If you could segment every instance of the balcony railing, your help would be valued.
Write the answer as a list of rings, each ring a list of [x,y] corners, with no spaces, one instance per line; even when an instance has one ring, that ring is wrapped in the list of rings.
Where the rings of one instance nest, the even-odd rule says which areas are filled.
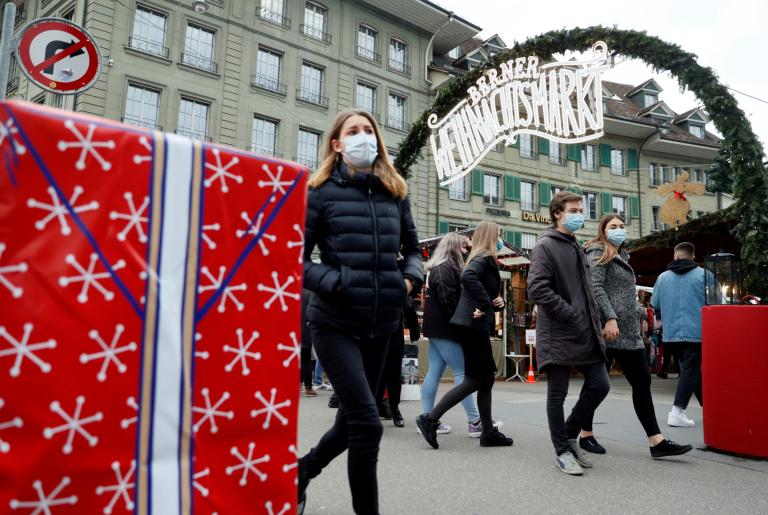
[[[159,56],[169,60],[169,48],[157,43],[140,38],[134,37],[129,37],[129,41],[128,46],[133,49],[146,53]]]
[[[196,140],[203,141],[212,142],[212,138],[206,133],[189,129],[177,128],[174,132],[179,135],[188,137]]]
[[[218,64],[210,59],[186,52],[182,52],[180,59],[181,63],[187,66],[214,73],[218,73]]]
[[[536,211],[536,203],[534,202],[522,201],[521,200],[520,205],[521,210],[531,212]]]
[[[258,88],[280,94],[281,95],[287,95],[287,86],[284,84],[273,78],[262,75],[254,75],[252,82],[252,86]]]
[[[406,130],[407,124],[403,117],[397,117],[387,116],[386,122],[386,126],[397,130],[404,131]]]
[[[328,107],[329,101],[328,97],[321,96],[320,94],[313,91],[299,88],[296,92],[296,98],[299,100],[323,107]]]
[[[381,55],[370,49],[362,46],[357,46],[357,55],[362,58],[379,63],[381,62]]]
[[[127,116],[121,117],[121,122],[134,126],[146,128],[151,130],[155,130],[162,131],[162,126],[158,125],[151,121],[133,117]]]
[[[26,10],[22,4],[22,7],[17,10],[14,20],[14,28],[16,28],[23,23],[26,19],[26,14],[27,14]]]
[[[18,90],[19,84],[19,76],[15,76],[17,77],[10,78],[8,81],[6,90],[6,94],[9,94]]]
[[[315,27],[309,26],[305,24],[300,24],[300,32],[304,35],[313,39],[329,44],[331,43],[331,34]]]
[[[274,148],[270,148],[259,145],[251,144],[249,147],[250,151],[254,152],[262,156],[265,156],[278,158],[282,158],[282,154],[278,152]]]
[[[388,61],[388,68],[392,71],[408,76],[410,76],[411,72],[411,68],[407,64],[402,61],[395,59],[390,58]]]
[[[293,161],[300,164],[305,166],[311,170],[315,170],[318,165],[318,161],[316,158],[306,157],[298,157],[294,156]]]
[[[270,10],[270,9],[262,7],[257,10],[257,16],[261,19],[269,22],[283,27],[290,30],[291,24],[291,20],[283,15],[282,13]]]

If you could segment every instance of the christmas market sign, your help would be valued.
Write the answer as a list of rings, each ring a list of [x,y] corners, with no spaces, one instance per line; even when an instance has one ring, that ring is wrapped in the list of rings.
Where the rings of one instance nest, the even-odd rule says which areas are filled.
[[[599,41],[592,46],[593,58],[583,61],[554,62],[541,65],[537,56],[530,56],[511,59],[485,71],[466,91],[466,96],[441,119],[433,112],[426,121],[432,132],[429,139],[441,185],[447,185],[466,175],[499,143],[514,144],[520,134],[535,135],[559,143],[582,143],[604,136],[601,74],[609,69],[607,44]]]

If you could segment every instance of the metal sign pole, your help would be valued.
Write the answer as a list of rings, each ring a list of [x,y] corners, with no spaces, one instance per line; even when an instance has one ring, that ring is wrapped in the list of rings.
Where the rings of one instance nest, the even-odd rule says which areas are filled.
[[[13,3],[6,3],[5,5],[2,32],[2,36],[0,39],[0,100],[5,99],[6,95],[7,85],[11,59],[11,46],[14,34],[14,28],[16,13],[16,5]]]

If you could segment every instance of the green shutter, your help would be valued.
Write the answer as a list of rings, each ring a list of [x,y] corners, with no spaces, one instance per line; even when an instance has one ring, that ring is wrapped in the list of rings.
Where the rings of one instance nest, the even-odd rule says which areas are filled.
[[[539,192],[540,206],[548,206],[550,203],[552,198],[551,191],[551,184],[547,182],[541,181],[539,184]]]
[[[577,186],[569,186],[566,190],[573,193],[580,195],[583,195],[583,192],[581,188]]]
[[[627,164],[629,171],[639,171],[638,154],[638,150],[631,148],[627,150],[628,162]]]
[[[484,174],[481,170],[476,169],[471,172],[471,190],[472,194],[481,195],[481,197],[484,193],[484,182],[483,178]]]
[[[612,203],[612,193],[603,192],[601,193],[600,210],[601,214],[607,214],[613,212]]]
[[[519,135],[517,135],[513,144],[509,145],[510,147],[515,148],[519,148]]]
[[[513,246],[519,249],[521,248],[522,240],[522,233],[518,232],[514,232],[514,239]]]
[[[444,221],[440,221],[439,224],[439,234],[446,234],[448,231],[448,222]]]
[[[441,182],[439,179],[438,184],[439,189],[448,190],[449,188],[449,186],[447,185],[443,185],[439,183]]]
[[[600,154],[600,166],[604,166],[609,167],[611,166],[611,145],[605,144],[599,144]]]
[[[542,155],[549,155],[549,144],[550,144],[549,140],[543,137],[539,137],[538,140],[538,144],[539,154]]]
[[[567,144],[567,160],[572,161],[581,162],[581,145],[575,144]]]
[[[640,204],[639,197],[633,195],[630,199],[630,216],[633,218],[640,218]]]
[[[514,245],[514,239],[515,231],[510,230],[506,230],[505,233],[505,241],[513,245]]]
[[[519,177],[511,176],[505,176],[504,181],[505,199],[512,201],[520,201],[521,180]]]

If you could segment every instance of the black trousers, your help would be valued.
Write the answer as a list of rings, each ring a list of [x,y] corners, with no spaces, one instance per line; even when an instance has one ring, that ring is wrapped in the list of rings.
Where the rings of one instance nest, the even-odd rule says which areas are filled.
[[[675,396],[674,405],[684,409],[688,406],[691,396],[695,394],[701,406],[703,406],[702,384],[701,363],[702,359],[701,342],[674,342],[665,344],[676,348],[679,358],[679,364],[680,372]]]
[[[679,372],[680,366],[680,359],[677,347],[675,343],[662,342],[662,358],[661,371],[663,374],[667,374],[669,370],[671,362],[674,361],[676,366]]]
[[[618,363],[631,387],[634,410],[648,437],[659,434],[660,432],[655,413],[651,391],[651,378],[649,368],[647,363],[645,349],[626,350],[606,348],[607,359],[605,368],[609,372],[614,360]],[[581,428],[586,431],[592,431],[594,412],[589,415]]]
[[[313,386],[312,377],[314,370],[314,368],[311,357],[311,346],[303,347],[301,347],[300,362],[300,371],[301,381],[305,388],[310,388]]]
[[[557,455],[570,450],[568,439],[575,439],[589,416],[593,413],[609,392],[610,386],[607,372],[603,362],[593,364],[576,366],[577,370],[584,375],[584,382],[578,399],[566,421],[564,414],[564,402],[568,392],[571,366],[565,365],[548,365],[545,369],[548,377],[547,386],[547,414],[551,439]]]
[[[334,424],[304,458],[307,468],[309,480],[315,477],[334,459],[346,450],[348,451],[348,475],[354,511],[358,514],[378,514],[378,497],[377,466],[379,445],[383,430],[378,413],[374,393],[380,377],[388,345],[388,337],[362,339],[335,329],[312,326],[312,336],[318,358],[322,363],[339,398],[340,404]]]
[[[398,409],[401,397],[402,383],[401,384],[402,367],[402,363],[404,351],[404,336],[402,328],[391,335],[386,356],[382,377],[377,389],[377,393],[376,398],[379,405],[383,404],[383,397],[385,389],[388,391],[388,402],[391,410]]]

